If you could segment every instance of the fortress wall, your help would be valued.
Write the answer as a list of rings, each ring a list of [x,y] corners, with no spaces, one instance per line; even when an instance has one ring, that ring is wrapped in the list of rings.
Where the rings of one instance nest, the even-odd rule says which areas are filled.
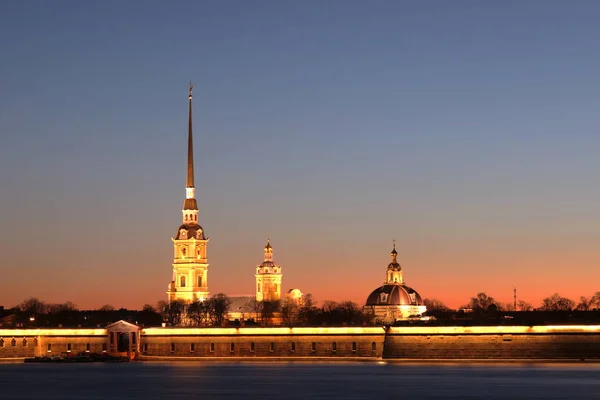
[[[510,360],[561,359],[600,359],[600,326],[499,326],[495,327],[396,327],[385,329],[381,327],[356,328],[350,327],[320,328],[147,328],[140,331],[140,351],[141,359],[168,357],[187,359],[200,357],[213,358],[323,358],[342,359],[346,358],[429,359],[506,359]],[[91,352],[99,353],[103,351],[108,341],[107,329],[0,329],[0,338],[5,343],[0,348],[0,358],[18,358],[67,353],[70,345],[73,354],[85,351],[89,342]]]
[[[381,358],[383,352],[384,328],[241,328],[237,329],[221,328],[196,329],[184,328],[153,328],[142,330],[140,355],[150,357],[219,357],[223,358],[240,357],[254,358],[259,357],[282,357],[299,358],[338,357]]]
[[[384,348],[383,358],[416,359],[578,359],[600,359],[600,327],[585,326],[545,327],[457,327],[431,328],[390,328],[387,333]]]
[[[0,331],[0,358],[22,358],[46,355],[56,355],[67,352],[75,354],[86,351],[88,342],[90,346],[89,351],[98,353],[102,352],[104,343],[106,345],[107,338],[105,329],[4,329]],[[1,345],[1,340],[4,340],[4,346]]]

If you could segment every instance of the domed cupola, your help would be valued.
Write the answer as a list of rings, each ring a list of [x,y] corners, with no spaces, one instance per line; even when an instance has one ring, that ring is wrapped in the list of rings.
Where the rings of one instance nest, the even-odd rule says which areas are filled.
[[[386,278],[384,282],[386,284],[404,284],[403,280],[402,271],[401,265],[397,261],[397,252],[395,246],[395,242],[394,240],[393,249],[391,255],[391,263],[387,266]]]
[[[404,319],[420,315],[426,310],[421,297],[413,288],[406,286],[403,277],[403,273],[401,265],[397,261],[397,253],[394,240],[393,249],[391,253],[391,261],[387,266],[385,283],[371,292],[366,301],[365,307],[372,310],[378,320],[384,323],[392,323],[400,319]]]

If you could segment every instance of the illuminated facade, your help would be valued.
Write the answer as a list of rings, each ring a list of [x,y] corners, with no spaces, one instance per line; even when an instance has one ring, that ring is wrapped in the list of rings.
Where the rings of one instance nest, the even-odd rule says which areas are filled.
[[[425,312],[426,308],[419,294],[413,289],[405,284],[401,265],[397,261],[397,252],[394,245],[391,255],[392,259],[387,268],[384,285],[374,290],[368,297],[366,303],[365,310],[373,313],[376,319],[387,324],[391,324],[398,320],[419,316]]]
[[[264,261],[256,267],[256,301],[277,301],[281,299],[282,267],[274,263],[273,258],[273,249],[268,239],[267,244],[264,249]]]
[[[190,85],[189,98],[189,116],[186,194],[182,212],[182,224],[178,229],[176,236],[172,239],[174,248],[172,278],[167,291],[169,301],[180,300],[189,301],[204,300],[209,295],[207,277],[208,270],[207,255],[207,245],[209,240],[205,235],[203,228],[198,223],[198,208],[195,196],[193,150],[192,115],[192,85]]]

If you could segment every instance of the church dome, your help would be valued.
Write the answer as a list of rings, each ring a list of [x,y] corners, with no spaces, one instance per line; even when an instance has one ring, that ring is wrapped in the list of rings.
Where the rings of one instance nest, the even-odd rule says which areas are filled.
[[[405,285],[393,284],[386,284],[374,290],[368,297],[366,303],[367,306],[391,306],[414,305],[424,305],[420,295],[413,289]]]
[[[197,224],[192,225],[182,224],[178,229],[175,239],[182,240],[194,238],[200,240],[205,240],[204,232],[201,226]]]

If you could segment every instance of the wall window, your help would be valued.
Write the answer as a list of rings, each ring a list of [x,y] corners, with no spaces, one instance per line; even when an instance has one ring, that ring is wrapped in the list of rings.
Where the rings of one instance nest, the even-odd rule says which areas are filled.
[[[198,287],[202,287],[202,276],[198,276],[197,279],[197,285]]]
[[[274,352],[275,350],[275,344],[276,343],[272,342],[270,344],[270,352]]]
[[[332,344],[332,351],[335,352],[337,351],[337,344],[338,343],[334,342]]]
[[[4,345],[4,340],[0,338],[0,348],[2,348],[6,345]]]
[[[195,352],[195,343],[190,343],[190,352]]]
[[[36,347],[38,346],[38,340],[39,339],[35,338],[33,340],[33,346]]]
[[[137,333],[135,332],[134,331],[131,335],[131,341],[132,345],[136,345],[137,343]]]
[[[215,350],[215,345],[214,343],[210,343],[210,352],[214,352]]]
[[[111,345],[114,344],[114,332],[110,332],[110,343]]]
[[[291,349],[290,347],[291,352],[295,352],[296,348],[296,346],[295,342],[292,342],[291,345]]]
[[[180,275],[180,287],[185,287],[186,285],[186,277],[182,275],[181,277]]]
[[[172,342],[170,346],[170,352],[173,353],[175,352],[175,343]]]
[[[356,342],[352,342],[352,351],[355,352],[356,352],[357,348],[357,344]]]
[[[22,343],[23,347],[27,347],[28,343],[27,339],[25,338],[24,337]]]
[[[261,288],[260,284],[261,283],[257,284],[257,292],[260,293],[261,292]]]
[[[230,343],[230,352],[234,352],[235,348],[235,344],[234,343]]]
[[[47,348],[47,352],[51,352],[52,350],[52,344],[50,343],[48,343]]]
[[[374,342],[372,342],[372,351],[376,351],[376,343]]]
[[[90,343],[86,343],[86,352],[90,352],[91,348],[91,347]]]
[[[107,351],[107,345],[108,344],[104,343],[102,345],[102,351],[105,352]]]
[[[11,341],[11,346],[14,347],[16,346],[16,340],[13,338]]]
[[[148,343],[144,343],[143,346],[143,352],[147,353],[148,351]]]
[[[312,342],[311,346],[311,350],[312,352],[316,352],[316,347],[317,347],[315,342]]]
[[[67,346],[67,352],[71,352],[72,348],[72,344],[70,343],[68,343]]]
[[[254,352],[255,350],[255,343],[253,342],[251,342],[250,349],[251,352]]]

